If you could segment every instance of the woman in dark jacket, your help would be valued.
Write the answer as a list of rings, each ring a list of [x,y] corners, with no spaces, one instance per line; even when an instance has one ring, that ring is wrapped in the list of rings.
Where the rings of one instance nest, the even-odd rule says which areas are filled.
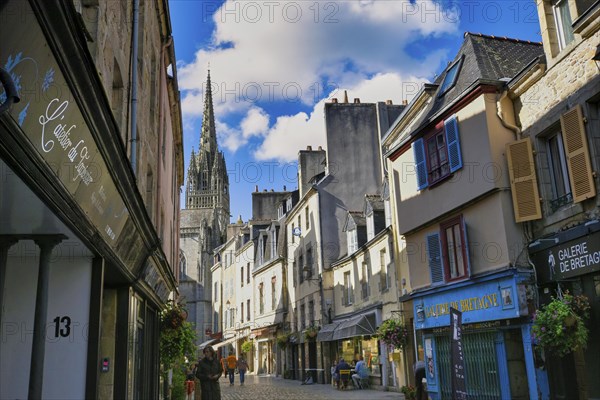
[[[205,357],[198,362],[196,372],[196,376],[200,381],[202,397],[202,400],[221,400],[219,380],[222,374],[222,369],[213,348],[209,346],[206,346],[203,351]]]

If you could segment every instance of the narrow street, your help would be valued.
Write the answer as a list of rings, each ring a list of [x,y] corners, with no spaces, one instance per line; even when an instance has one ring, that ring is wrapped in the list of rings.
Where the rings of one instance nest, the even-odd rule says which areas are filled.
[[[337,390],[330,385],[318,384],[304,385],[299,381],[266,376],[259,376],[253,375],[247,376],[244,386],[240,386],[239,381],[239,375],[236,375],[236,381],[234,386],[230,386],[228,379],[221,378],[221,392],[223,400],[253,400],[257,399],[262,400],[317,400],[340,399],[348,400],[357,399],[381,400],[385,399],[404,400],[404,395],[398,392],[386,392],[372,389],[362,390],[357,390],[349,389],[342,392]]]

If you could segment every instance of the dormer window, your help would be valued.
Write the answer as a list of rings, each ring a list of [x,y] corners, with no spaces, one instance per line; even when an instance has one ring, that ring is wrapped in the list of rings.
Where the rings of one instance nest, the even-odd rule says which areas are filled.
[[[554,0],[552,6],[557,33],[559,46],[559,49],[562,50],[574,40],[574,35],[573,31],[571,14],[569,8],[568,0]]]
[[[463,58],[462,57],[453,64],[447,69],[446,74],[442,83],[440,87],[438,96],[442,96],[455,85],[462,62]]]
[[[357,231],[356,229],[352,229],[347,231],[347,237],[348,255],[352,254],[358,250],[358,244]]]

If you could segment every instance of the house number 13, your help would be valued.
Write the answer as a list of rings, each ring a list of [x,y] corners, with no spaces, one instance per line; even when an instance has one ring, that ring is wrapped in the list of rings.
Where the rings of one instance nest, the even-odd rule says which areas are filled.
[[[70,335],[71,327],[71,318],[68,316],[64,316],[62,317],[58,316],[53,320],[55,324],[55,337],[67,337]]]

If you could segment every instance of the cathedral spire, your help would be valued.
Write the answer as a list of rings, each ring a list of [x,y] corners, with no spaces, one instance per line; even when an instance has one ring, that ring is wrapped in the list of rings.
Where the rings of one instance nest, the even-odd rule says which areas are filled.
[[[205,97],[203,117],[200,141],[200,153],[204,152],[213,153],[218,151],[217,145],[214,114],[212,94],[212,89],[210,73],[210,68],[207,75],[207,79],[205,87]]]

